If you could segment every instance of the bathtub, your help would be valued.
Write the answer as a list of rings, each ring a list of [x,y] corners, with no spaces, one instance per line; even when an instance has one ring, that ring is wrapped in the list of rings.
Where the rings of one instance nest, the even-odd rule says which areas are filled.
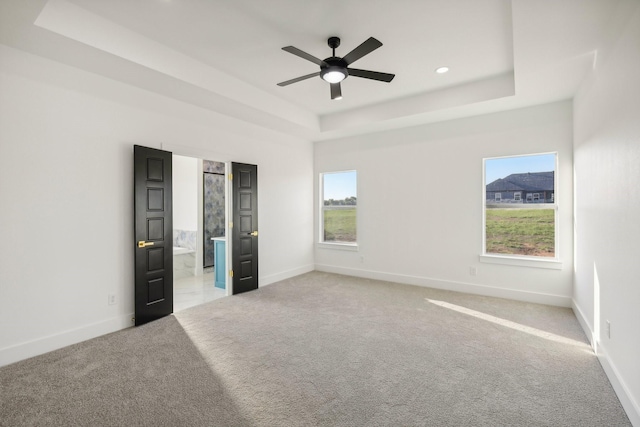
[[[196,275],[195,274],[195,251],[187,248],[173,246],[173,266],[174,280]]]
[[[175,256],[185,254],[193,253],[194,251],[190,249],[182,247],[178,247],[174,246],[173,249],[173,256]]]

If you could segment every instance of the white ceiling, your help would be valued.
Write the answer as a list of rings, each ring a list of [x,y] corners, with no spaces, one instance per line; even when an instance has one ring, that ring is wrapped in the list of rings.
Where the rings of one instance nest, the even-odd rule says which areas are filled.
[[[614,31],[620,0],[366,0],[5,0],[0,5],[0,42],[31,52],[272,129],[318,140],[503,110],[571,98],[604,44]],[[397,74],[391,84],[352,77],[342,83],[343,100],[330,100],[328,84],[316,77],[281,88],[276,83],[318,71],[318,66],[280,49],[292,45],[322,59],[332,55],[326,38],[338,35],[343,42],[335,54],[343,56],[372,35],[384,45],[358,61],[352,67]],[[441,76],[433,71],[440,66],[449,66],[450,72]]]

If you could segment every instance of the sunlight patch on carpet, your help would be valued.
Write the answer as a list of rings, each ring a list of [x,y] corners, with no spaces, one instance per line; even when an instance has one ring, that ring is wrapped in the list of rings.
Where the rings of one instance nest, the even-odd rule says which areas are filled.
[[[574,346],[584,348],[591,352],[591,349],[588,344],[538,329],[480,312],[460,306],[446,302],[425,298],[425,300],[435,305],[445,308],[502,326],[548,340],[560,343]]]

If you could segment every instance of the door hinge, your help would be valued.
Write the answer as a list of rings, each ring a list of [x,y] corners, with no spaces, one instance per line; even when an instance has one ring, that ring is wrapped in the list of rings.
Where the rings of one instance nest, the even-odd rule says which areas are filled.
[[[232,279],[234,277],[234,273],[233,270],[231,270],[229,271],[229,275]]]
[[[233,222],[230,222],[229,224],[229,228],[231,228],[232,230],[233,226]]]
[[[233,180],[233,174],[231,173],[229,173],[229,180]]]

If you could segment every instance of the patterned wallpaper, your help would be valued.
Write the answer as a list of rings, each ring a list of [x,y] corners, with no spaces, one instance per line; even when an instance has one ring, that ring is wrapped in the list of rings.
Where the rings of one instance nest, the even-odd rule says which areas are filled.
[[[225,164],[222,162],[218,162],[206,160],[203,160],[203,172],[208,173],[224,174],[225,172]]]
[[[203,217],[204,227],[204,267],[209,267],[214,265],[214,246],[211,237],[220,237],[225,235],[225,214],[224,210],[225,202],[225,190],[224,163],[205,160],[203,162],[204,195],[203,199],[204,205],[204,213]]]

